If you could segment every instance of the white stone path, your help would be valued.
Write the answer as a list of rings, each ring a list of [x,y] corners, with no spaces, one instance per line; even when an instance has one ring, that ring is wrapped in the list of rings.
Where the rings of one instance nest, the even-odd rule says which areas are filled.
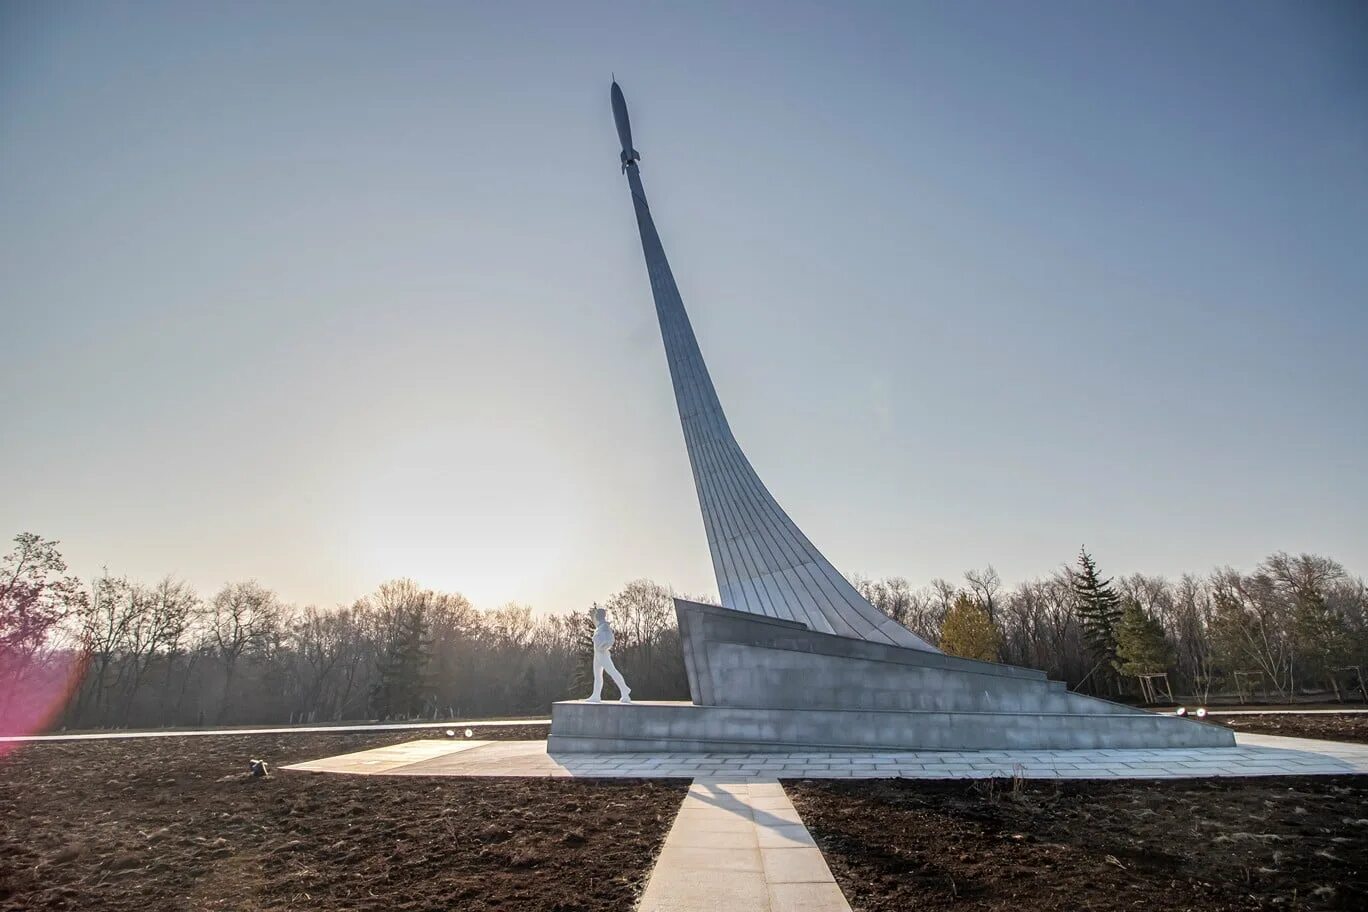
[[[819,849],[778,781],[729,782],[714,780],[695,780],[684,800],[661,851],[638,906],[639,912],[697,912],[701,910],[726,910],[730,912],[851,912]]]

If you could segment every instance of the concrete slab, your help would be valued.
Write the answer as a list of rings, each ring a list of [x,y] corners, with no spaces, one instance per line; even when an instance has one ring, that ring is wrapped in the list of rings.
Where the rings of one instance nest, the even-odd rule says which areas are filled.
[[[729,796],[721,796],[701,797],[687,796],[680,810],[690,810],[707,811],[715,809],[722,809],[729,810],[735,813],[745,814],[750,806],[745,801]]]
[[[773,823],[765,825],[757,824],[755,832],[760,848],[780,848],[815,847],[815,842],[805,826],[800,823],[796,824]]]
[[[764,805],[754,805],[757,811],[764,810],[767,817],[776,824],[801,824],[801,819],[795,808],[788,804],[781,804],[776,800],[772,804]]]
[[[715,871],[736,871],[750,873],[765,873],[760,850],[756,848],[734,848],[681,846],[670,844],[663,848],[656,865],[664,865],[684,871],[708,872]]]
[[[769,912],[849,912],[850,908],[837,884],[832,883],[773,883],[769,884],[770,896]]]
[[[772,884],[781,883],[825,883],[833,880],[830,870],[820,850],[813,845],[787,848],[766,848],[759,850],[766,879]]]
[[[693,805],[688,807],[682,807],[675,821],[675,828],[695,830],[701,832],[747,832],[751,825],[751,818],[744,805],[738,806],[733,814],[725,815],[715,813],[715,808]]]
[[[772,796],[761,795],[753,798],[750,805],[755,809],[770,811],[792,809],[791,803],[786,795]]]
[[[745,830],[736,832],[711,832],[685,827],[672,830],[666,844],[686,848],[709,848],[759,851],[753,824]]]
[[[484,746],[493,742],[470,740],[416,740],[395,745],[331,757],[288,766],[284,769],[324,772],[363,774],[390,773],[402,767]]]
[[[696,872],[673,869],[663,870],[657,865],[658,876],[654,872],[638,907],[638,912],[712,912],[717,909],[732,912],[769,912],[770,908],[768,885],[762,873],[727,871],[712,871],[705,877]]]

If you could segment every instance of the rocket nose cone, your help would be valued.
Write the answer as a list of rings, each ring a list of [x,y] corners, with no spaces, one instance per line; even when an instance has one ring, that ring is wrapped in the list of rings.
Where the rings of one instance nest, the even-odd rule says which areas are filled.
[[[610,94],[611,104],[615,119],[619,121],[626,119],[626,107],[625,98],[618,84],[614,81],[612,84]]]
[[[615,122],[621,145],[624,151],[632,149],[631,129],[624,95],[615,80],[612,84],[610,95]]]

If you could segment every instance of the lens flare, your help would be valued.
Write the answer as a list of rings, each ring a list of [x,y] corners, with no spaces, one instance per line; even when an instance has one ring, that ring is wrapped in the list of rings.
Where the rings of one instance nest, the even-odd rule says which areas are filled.
[[[0,758],[17,748],[22,738],[49,730],[71,699],[83,675],[85,663],[82,657],[72,652],[57,652],[34,655],[0,650],[0,692],[0,735],[12,740],[0,740]]]

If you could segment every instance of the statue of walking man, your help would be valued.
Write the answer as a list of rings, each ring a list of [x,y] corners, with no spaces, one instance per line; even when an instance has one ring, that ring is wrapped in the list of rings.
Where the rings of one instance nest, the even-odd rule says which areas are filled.
[[[600,704],[604,673],[611,677],[621,692],[620,703],[630,703],[630,689],[613,662],[611,651],[615,638],[606,618],[606,609],[596,606],[594,610],[595,630],[593,637],[593,691],[587,702]]]

